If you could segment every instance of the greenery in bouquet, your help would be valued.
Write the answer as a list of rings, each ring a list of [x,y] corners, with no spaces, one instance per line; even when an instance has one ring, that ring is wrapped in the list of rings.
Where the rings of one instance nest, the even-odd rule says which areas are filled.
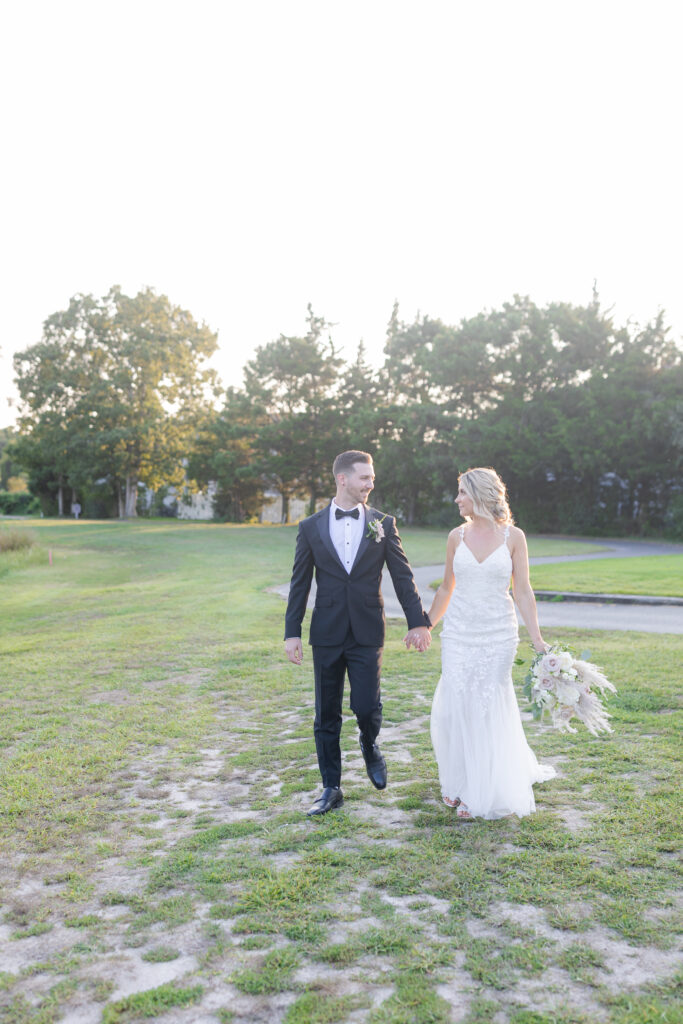
[[[523,692],[530,702],[534,719],[540,720],[545,712],[549,713],[554,726],[561,731],[578,732],[570,723],[576,717],[595,736],[602,732],[613,732],[608,721],[610,716],[602,702],[607,692],[616,693],[616,689],[599,668],[587,660],[590,652],[584,652],[577,659],[569,648],[554,644],[545,652],[536,653],[526,677]]]

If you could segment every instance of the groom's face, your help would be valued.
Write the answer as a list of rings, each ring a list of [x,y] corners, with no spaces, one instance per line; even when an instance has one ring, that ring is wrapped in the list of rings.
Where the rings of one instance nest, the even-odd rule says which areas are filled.
[[[343,493],[349,504],[367,503],[368,497],[374,486],[374,470],[373,463],[355,462],[351,472],[340,474],[339,479],[342,485],[340,489]]]

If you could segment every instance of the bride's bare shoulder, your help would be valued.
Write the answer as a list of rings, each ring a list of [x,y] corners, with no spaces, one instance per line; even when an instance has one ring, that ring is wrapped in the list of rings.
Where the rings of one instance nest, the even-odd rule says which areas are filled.
[[[510,539],[513,543],[524,542],[526,541],[525,533],[522,529],[516,526],[512,525],[510,526],[509,535]]]

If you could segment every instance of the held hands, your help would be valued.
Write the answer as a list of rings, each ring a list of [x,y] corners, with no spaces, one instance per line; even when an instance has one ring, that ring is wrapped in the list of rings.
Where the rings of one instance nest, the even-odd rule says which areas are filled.
[[[285,652],[290,662],[296,665],[301,665],[303,658],[303,651],[302,642],[300,637],[293,637],[285,640]]]
[[[431,644],[431,633],[427,627],[417,627],[408,632],[404,638],[404,640],[407,650],[413,645],[418,651],[423,652],[427,650]],[[285,652],[287,657],[290,662],[296,665],[301,665],[303,660],[303,650],[301,638],[296,637],[294,638],[288,638],[285,642]]]
[[[404,638],[404,642],[408,651],[412,645],[419,651],[423,652],[427,650],[431,643],[431,635],[430,630],[425,626],[421,626],[410,630]]]

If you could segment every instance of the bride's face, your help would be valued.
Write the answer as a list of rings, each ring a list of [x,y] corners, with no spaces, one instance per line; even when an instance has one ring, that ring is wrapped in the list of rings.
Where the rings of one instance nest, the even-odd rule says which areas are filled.
[[[460,514],[463,518],[472,516],[474,511],[472,498],[460,487],[455,501],[458,506]]]

